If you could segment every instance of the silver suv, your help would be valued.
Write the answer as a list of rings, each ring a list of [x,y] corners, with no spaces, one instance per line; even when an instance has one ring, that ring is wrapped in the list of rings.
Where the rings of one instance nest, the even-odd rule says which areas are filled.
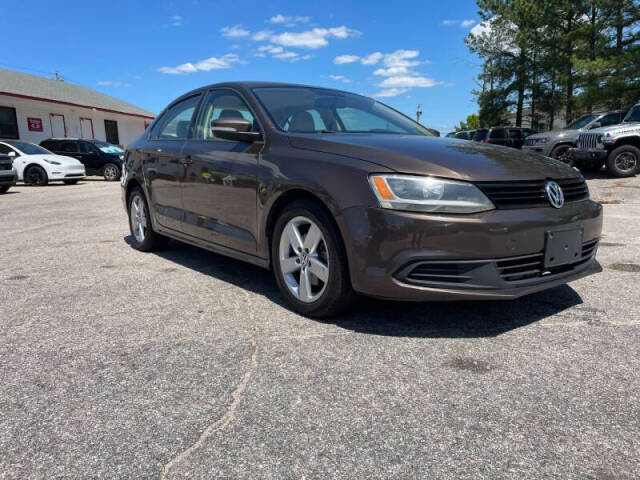
[[[620,110],[588,114],[578,119],[564,128],[564,129],[535,134],[527,137],[522,149],[527,151],[539,153],[562,161],[569,164],[574,164],[568,155],[569,149],[575,146],[578,138],[581,133],[596,128],[609,126],[619,124],[625,117],[626,111]]]
[[[630,110],[621,124],[608,127],[598,128],[579,134],[576,148],[569,150],[569,156],[578,166],[584,165],[593,170],[599,170],[604,164],[610,174],[616,177],[628,177],[640,172],[640,102]]]

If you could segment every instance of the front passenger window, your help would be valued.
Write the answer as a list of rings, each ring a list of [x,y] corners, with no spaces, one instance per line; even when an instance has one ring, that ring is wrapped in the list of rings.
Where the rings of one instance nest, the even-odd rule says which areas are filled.
[[[219,89],[210,92],[201,110],[200,118],[198,122],[198,128],[197,137],[204,140],[219,139],[212,134],[212,122],[225,119],[244,119],[251,123],[250,131],[257,132],[259,131],[254,117],[250,109],[241,97],[235,92],[231,90]]]
[[[158,133],[157,139],[164,140],[175,140],[188,138],[191,121],[200,97],[197,95],[186,99],[172,106],[164,116],[163,124]]]

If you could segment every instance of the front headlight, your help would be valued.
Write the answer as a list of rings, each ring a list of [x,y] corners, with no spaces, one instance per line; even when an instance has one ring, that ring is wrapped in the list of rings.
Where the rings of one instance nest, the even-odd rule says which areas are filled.
[[[550,138],[548,137],[544,137],[537,139],[538,141],[538,143],[545,143],[549,142]]]
[[[55,165],[61,165],[61,163],[54,160],[46,159],[44,159],[44,161],[50,164]]]
[[[379,201],[382,208],[410,211],[441,213],[475,213],[490,210],[495,208],[491,201],[473,184],[466,182],[419,176],[388,174],[376,174],[369,177],[371,186]]]

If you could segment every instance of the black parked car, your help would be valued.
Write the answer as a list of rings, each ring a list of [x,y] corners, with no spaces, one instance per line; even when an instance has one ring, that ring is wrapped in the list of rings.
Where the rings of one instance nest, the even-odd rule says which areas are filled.
[[[12,166],[12,158],[7,155],[0,154],[0,193],[6,193],[10,187],[15,185],[17,180],[17,174],[15,170]]]
[[[108,181],[115,181],[120,178],[122,170],[122,164],[124,157],[124,151],[119,147],[103,141],[65,138],[63,139],[48,139],[41,142],[40,145],[55,154],[72,157],[77,159],[84,164],[87,175],[102,175]]]
[[[516,127],[492,127],[488,129],[479,129],[474,133],[473,140],[478,142],[487,143],[521,149],[524,143],[524,139],[528,136],[534,133],[531,129]]]
[[[578,171],[542,156],[448,138],[435,138],[425,127],[373,99],[341,91],[287,84],[234,82],[195,89],[172,102],[127,152],[121,194],[129,217],[132,247],[146,252],[163,245],[169,237],[272,269],[284,298],[298,312],[313,316],[330,316],[348,305],[357,293],[389,299],[432,300],[508,299],[556,286],[601,270],[595,258],[602,222],[602,206],[590,200],[586,183]]]

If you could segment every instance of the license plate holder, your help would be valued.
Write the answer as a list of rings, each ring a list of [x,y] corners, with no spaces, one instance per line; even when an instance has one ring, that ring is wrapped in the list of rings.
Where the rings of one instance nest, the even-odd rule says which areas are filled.
[[[571,229],[553,230],[545,232],[545,244],[544,267],[551,268],[576,262],[580,260],[582,251],[583,228],[572,228]]]

